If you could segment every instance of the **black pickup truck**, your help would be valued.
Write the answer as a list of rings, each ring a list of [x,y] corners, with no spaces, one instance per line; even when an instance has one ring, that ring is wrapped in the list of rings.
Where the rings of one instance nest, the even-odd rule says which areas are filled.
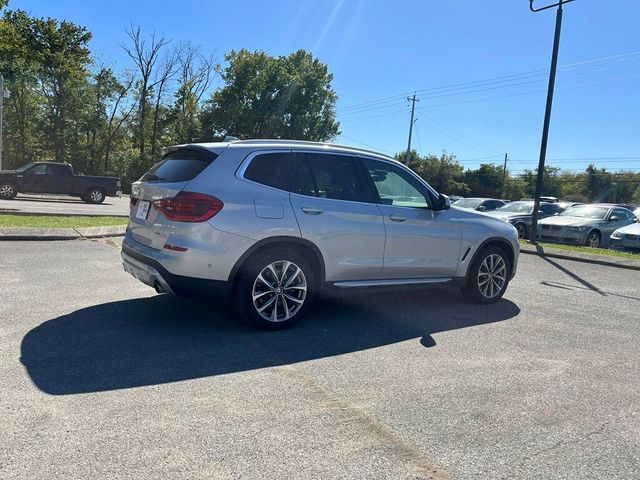
[[[17,193],[31,193],[61,195],[69,195],[79,197],[86,202],[98,204],[103,202],[106,196],[119,196],[121,192],[121,180],[116,177],[106,177],[75,175],[72,166],[66,163],[42,162],[33,162],[14,170],[0,171],[0,199],[8,200],[14,198]]]

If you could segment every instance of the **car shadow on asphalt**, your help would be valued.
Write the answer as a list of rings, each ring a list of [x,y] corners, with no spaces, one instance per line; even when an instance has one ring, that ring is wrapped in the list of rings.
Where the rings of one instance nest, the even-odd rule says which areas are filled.
[[[519,314],[519,308],[506,298],[493,305],[482,306],[464,301],[456,290],[433,289],[426,291],[381,292],[352,294],[318,301],[299,324],[288,330],[273,332],[258,331],[237,320],[230,309],[209,303],[164,295],[120,301],[88,307],[45,322],[29,332],[21,343],[21,360],[35,385],[44,392],[55,395],[86,393],[153,385],[283,365],[355,352],[419,338],[423,346],[432,348],[436,344],[431,334],[511,319]]]

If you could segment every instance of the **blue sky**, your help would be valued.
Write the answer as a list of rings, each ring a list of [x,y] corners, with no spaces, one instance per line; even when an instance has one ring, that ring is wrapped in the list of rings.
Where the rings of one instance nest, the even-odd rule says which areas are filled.
[[[336,141],[392,153],[406,148],[410,108],[404,97],[418,90],[418,99],[413,145],[423,153],[453,152],[469,169],[490,162],[501,163],[504,152],[509,152],[512,173],[537,164],[555,17],[555,10],[534,14],[529,11],[527,0],[454,1],[450,0],[395,1],[373,0],[293,0],[228,2],[183,0],[179,2],[114,0],[108,2],[11,0],[8,8],[21,8],[35,15],[67,19],[88,27],[93,33],[92,50],[119,69],[131,66],[120,46],[130,21],[149,32],[154,29],[177,42],[188,41],[216,52],[220,60],[229,49],[261,49],[272,55],[287,54],[300,48],[310,50],[328,65],[335,78],[333,85],[339,96],[338,113],[343,135]],[[581,170],[595,157],[600,167],[640,170],[640,3],[636,0],[578,0],[565,6],[559,69],[548,153],[549,164],[572,170]]]

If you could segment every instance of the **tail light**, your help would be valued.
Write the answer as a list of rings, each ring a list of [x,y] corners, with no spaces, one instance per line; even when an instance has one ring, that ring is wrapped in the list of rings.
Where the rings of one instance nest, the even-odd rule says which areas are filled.
[[[130,197],[130,209],[132,209],[137,205],[138,199],[133,197]]]
[[[211,218],[221,211],[224,205],[222,201],[215,197],[203,194],[191,192],[180,192],[175,197],[156,200],[153,203],[156,209],[164,214],[167,219],[175,221],[186,222],[202,222]]]

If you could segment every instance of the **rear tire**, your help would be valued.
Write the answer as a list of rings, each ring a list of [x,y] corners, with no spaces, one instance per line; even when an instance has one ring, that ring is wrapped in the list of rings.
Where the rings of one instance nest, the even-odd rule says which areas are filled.
[[[234,296],[234,304],[240,316],[253,325],[265,330],[278,330],[287,328],[298,322],[314,299],[316,294],[316,279],[306,258],[294,250],[269,250],[252,257],[248,260],[239,272]]]
[[[4,200],[9,200],[14,199],[18,192],[14,184],[7,182],[0,184],[0,198]]]
[[[93,204],[100,204],[104,202],[105,196],[104,192],[100,189],[92,189],[87,192],[84,198],[85,202]]]
[[[467,284],[462,290],[465,297],[472,301],[482,304],[491,304],[496,302],[501,299],[509,284],[511,268],[509,258],[503,249],[491,246],[484,249],[478,254],[470,268],[467,278]]]

